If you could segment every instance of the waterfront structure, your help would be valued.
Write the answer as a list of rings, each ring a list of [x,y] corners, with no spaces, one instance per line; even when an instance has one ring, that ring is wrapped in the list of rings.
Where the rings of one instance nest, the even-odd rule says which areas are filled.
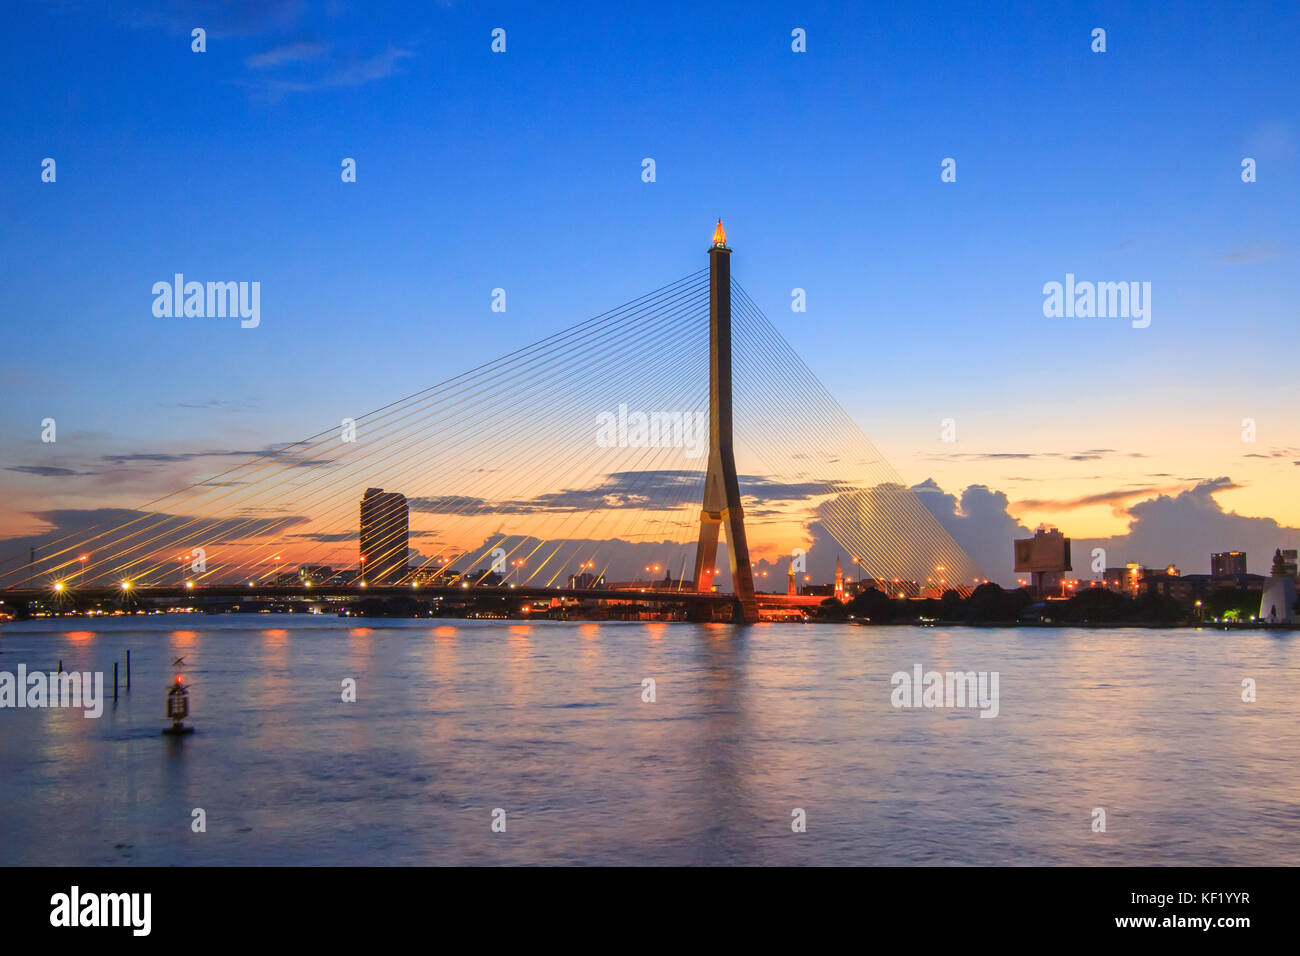
[[[360,554],[362,576],[367,583],[379,585],[397,583],[406,573],[409,542],[409,509],[406,497],[398,492],[384,492],[382,488],[367,488],[360,504]]]
[[[1297,600],[1295,550],[1285,552],[1278,548],[1273,559],[1272,572],[1261,594],[1259,618],[1269,623],[1290,623],[1295,613]]]

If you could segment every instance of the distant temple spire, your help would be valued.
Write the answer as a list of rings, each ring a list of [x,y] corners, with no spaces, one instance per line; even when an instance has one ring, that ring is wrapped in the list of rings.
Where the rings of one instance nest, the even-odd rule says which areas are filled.
[[[837,555],[835,566],[835,571],[834,594],[835,598],[842,601],[844,596],[844,583],[840,557]]]

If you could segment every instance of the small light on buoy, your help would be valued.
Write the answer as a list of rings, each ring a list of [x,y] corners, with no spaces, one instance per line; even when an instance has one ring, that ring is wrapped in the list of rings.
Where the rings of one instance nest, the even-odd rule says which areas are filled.
[[[168,693],[166,705],[166,716],[172,722],[170,727],[162,729],[163,735],[176,736],[188,735],[193,732],[193,728],[184,724],[184,719],[189,716],[189,702],[188,697],[189,689],[183,684],[183,675],[178,673],[175,677],[174,682]],[[178,659],[177,664],[183,661]]]

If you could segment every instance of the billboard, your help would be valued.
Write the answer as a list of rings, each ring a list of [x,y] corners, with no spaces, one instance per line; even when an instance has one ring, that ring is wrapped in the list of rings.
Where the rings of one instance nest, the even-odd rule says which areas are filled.
[[[1015,572],[1058,572],[1072,570],[1070,559],[1070,539],[1054,529],[1047,532],[1039,531],[1032,538],[1014,540]]]

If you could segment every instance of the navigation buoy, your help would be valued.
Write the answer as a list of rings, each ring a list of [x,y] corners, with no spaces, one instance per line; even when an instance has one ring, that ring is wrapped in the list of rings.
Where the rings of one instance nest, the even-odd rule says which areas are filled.
[[[162,729],[162,734],[179,736],[193,733],[195,728],[184,725],[183,721],[189,714],[188,688],[184,683],[183,676],[178,674],[168,693],[166,715],[172,722],[171,727]]]

